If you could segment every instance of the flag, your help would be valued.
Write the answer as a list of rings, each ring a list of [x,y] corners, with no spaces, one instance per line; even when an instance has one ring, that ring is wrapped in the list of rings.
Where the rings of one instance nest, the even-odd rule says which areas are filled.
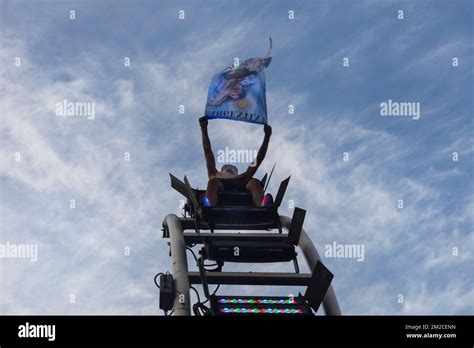
[[[262,58],[251,58],[246,60],[237,66],[231,65],[213,77],[209,88],[205,110],[205,115],[209,118],[220,118],[253,123],[263,124],[267,124],[267,112],[265,82],[265,69],[270,64],[271,60],[272,41],[270,37],[270,47],[266,56]]]

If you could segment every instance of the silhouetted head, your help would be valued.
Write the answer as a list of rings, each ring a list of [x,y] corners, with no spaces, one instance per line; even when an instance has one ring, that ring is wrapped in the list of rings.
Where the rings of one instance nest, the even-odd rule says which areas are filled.
[[[234,175],[238,175],[238,168],[233,165],[232,165],[227,164],[222,166],[221,171],[223,173],[233,174]]]

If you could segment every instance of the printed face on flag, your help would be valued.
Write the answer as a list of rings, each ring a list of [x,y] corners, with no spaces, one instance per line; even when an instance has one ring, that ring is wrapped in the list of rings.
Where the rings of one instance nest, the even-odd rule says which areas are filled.
[[[265,58],[254,58],[248,59],[238,67],[230,66],[214,76],[210,84],[205,111],[205,115],[209,118],[220,118],[262,124],[267,124],[267,114],[265,84],[265,74],[264,69],[270,64],[271,60],[270,51]]]

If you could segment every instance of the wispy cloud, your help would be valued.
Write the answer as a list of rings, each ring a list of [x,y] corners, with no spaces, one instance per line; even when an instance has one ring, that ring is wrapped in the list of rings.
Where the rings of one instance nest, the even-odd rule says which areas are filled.
[[[374,54],[374,48],[386,40],[382,35],[399,32],[391,6],[377,6],[373,11],[381,15],[365,26],[346,21],[343,28],[353,28],[353,36],[340,35],[332,21],[347,17],[347,8],[327,2],[319,6],[302,3],[295,7],[298,18],[294,25],[309,28],[297,35],[286,17],[288,9],[284,2],[260,8],[261,21],[248,17],[257,2],[214,9],[219,16],[193,3],[187,4],[188,22],[178,22],[174,7],[165,7],[157,14],[155,5],[139,10],[130,5],[129,12],[118,11],[104,23],[97,23],[96,12],[103,13],[104,7],[78,6],[79,20],[74,24],[67,22],[67,6],[57,8],[51,21],[28,11],[2,1],[4,12],[28,18],[38,31],[25,30],[3,14],[1,62],[0,188],[1,241],[38,243],[39,257],[35,264],[26,260],[1,259],[0,313],[157,313],[153,274],[172,268],[166,243],[161,237],[161,220],[169,213],[179,213],[179,195],[169,188],[167,172],[188,176],[193,184],[203,188],[206,180],[197,121],[203,110],[208,84],[212,75],[230,63],[235,56],[254,56],[265,53],[268,34],[273,34],[276,57],[268,71],[268,101],[273,134],[267,158],[258,175],[278,164],[269,189],[275,192],[279,179],[293,175],[280,213],[291,216],[290,199],[308,211],[305,226],[322,255],[326,243],[361,243],[366,247],[364,263],[349,259],[323,259],[335,276],[333,283],[344,313],[411,314],[472,313],[472,225],[472,149],[470,109],[451,94],[437,99],[434,93],[424,94],[427,113],[418,123],[381,121],[377,108],[380,100],[412,85],[419,90],[429,88],[421,78],[407,83],[406,75],[426,74],[435,78],[440,64],[456,50],[464,62],[471,49],[460,39],[449,41],[449,29],[439,42],[421,24],[401,33],[386,47],[394,57],[382,64],[387,54]],[[214,148],[258,149],[264,134],[260,126],[213,119],[209,125]],[[55,104],[65,99],[97,104],[95,120],[55,116]],[[405,62],[398,61],[395,47],[404,42],[404,53],[411,49],[410,35],[427,42],[426,49]],[[462,77],[444,75],[446,88],[468,91],[472,73]],[[435,28],[451,21],[432,9],[424,23]],[[334,31],[323,51],[312,30],[324,30],[329,25]],[[141,19],[142,32],[122,30],[126,18]],[[282,271],[291,269],[291,264],[260,265],[254,269]],[[349,71],[341,70],[341,55],[347,54],[355,60]],[[299,289],[263,288],[270,293],[297,293]],[[108,33],[114,28],[120,28],[120,43]],[[441,117],[446,111],[456,115],[449,124]],[[96,23],[96,36],[87,31],[87,23]],[[22,68],[13,67],[14,57],[22,57]],[[226,269],[248,269],[248,265],[226,265]],[[452,151],[460,152],[460,162],[451,161]],[[131,56],[131,67],[123,67],[123,57]],[[379,66],[386,66],[387,75],[375,74]],[[296,114],[288,115],[288,104],[295,105]],[[185,115],[177,112],[180,104],[186,105]],[[348,9],[362,15],[358,4]],[[405,303],[397,303],[397,295],[404,294]],[[420,12],[417,4],[411,4],[409,9]],[[311,25],[313,11],[319,22]],[[343,161],[343,152],[349,153],[349,161]],[[398,200],[403,199],[404,209],[398,208]],[[14,160],[17,152],[21,152],[21,161]],[[76,208],[70,209],[70,200],[75,200]],[[75,295],[76,303],[70,303],[70,295]],[[58,42],[67,45],[57,51]],[[311,36],[320,47],[312,46]],[[453,298],[449,307],[445,298]]]

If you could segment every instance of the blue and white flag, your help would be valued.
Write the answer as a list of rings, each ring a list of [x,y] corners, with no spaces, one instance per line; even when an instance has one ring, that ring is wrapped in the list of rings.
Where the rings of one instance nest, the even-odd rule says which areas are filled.
[[[262,58],[251,58],[246,60],[238,66],[230,66],[214,76],[212,80],[209,88],[205,110],[205,115],[209,118],[220,118],[262,124],[267,124],[267,113],[265,83],[265,69],[271,62],[271,56],[272,42],[270,37],[270,48],[266,56]]]

